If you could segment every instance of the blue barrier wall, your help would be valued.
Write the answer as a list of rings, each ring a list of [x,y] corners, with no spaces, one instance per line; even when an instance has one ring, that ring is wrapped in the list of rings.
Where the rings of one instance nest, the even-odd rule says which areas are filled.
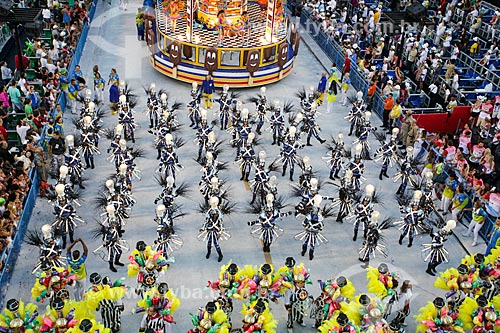
[[[0,276],[0,308],[2,308],[12,274],[19,254],[26,230],[27,230],[32,213],[35,206],[40,184],[36,170],[33,167],[30,172],[31,187],[26,198],[21,217],[18,224],[18,230],[13,240],[10,247],[3,252],[0,258],[5,264]],[[89,25],[92,20],[96,10],[97,0],[94,0],[89,10],[89,15],[90,22],[85,24],[82,30],[79,41],[68,69],[68,77],[72,77],[75,67],[79,64],[89,30]],[[65,93],[60,93],[57,102],[61,107],[64,113],[66,106],[66,98]],[[54,117],[54,112],[49,116]]]

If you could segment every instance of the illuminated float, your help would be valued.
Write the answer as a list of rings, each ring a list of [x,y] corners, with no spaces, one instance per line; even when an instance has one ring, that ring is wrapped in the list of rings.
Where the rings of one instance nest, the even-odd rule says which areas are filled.
[[[146,38],[150,54],[150,62],[155,69],[168,76],[186,82],[201,81],[210,73],[216,86],[228,85],[232,87],[241,87],[265,85],[282,79],[290,73],[299,47],[300,37],[294,25],[289,26],[284,9],[284,0],[257,0],[260,2],[248,2],[244,0],[157,0],[155,14],[146,18]]]

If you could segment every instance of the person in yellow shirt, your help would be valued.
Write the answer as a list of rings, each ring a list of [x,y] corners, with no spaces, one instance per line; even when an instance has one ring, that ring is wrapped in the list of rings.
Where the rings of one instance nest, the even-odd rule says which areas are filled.
[[[374,14],[374,23],[377,24],[378,24],[380,17],[380,12],[378,11],[377,10]]]
[[[395,104],[389,114],[389,129],[391,132],[393,127],[394,127],[396,120],[400,118],[402,113],[402,108],[400,104],[399,100],[396,100]]]
[[[86,271],[85,262],[87,258],[88,253],[88,249],[86,245],[83,240],[79,238],[72,243],[68,248],[66,253],[67,259],[68,269],[71,275],[76,275],[75,288],[75,300],[78,301],[82,300],[85,289],[85,282],[87,274]],[[83,252],[82,255],[79,250],[72,250],[77,243],[81,243]]]
[[[479,45],[478,38],[476,37],[473,38],[473,43],[470,48],[470,54],[473,55],[477,54],[478,53]]]

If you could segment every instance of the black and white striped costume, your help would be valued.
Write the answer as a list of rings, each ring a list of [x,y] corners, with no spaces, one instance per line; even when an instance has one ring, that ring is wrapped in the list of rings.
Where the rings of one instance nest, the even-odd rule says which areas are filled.
[[[98,307],[96,310],[100,311],[102,322],[105,327],[110,329],[113,333],[119,331],[121,327],[121,313],[124,306],[120,305],[115,301],[107,299],[104,299],[99,302]]]

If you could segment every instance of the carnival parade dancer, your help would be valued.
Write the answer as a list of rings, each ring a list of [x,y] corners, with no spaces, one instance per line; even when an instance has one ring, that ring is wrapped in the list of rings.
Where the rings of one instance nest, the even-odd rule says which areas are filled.
[[[331,179],[337,178],[339,172],[342,168],[342,163],[345,156],[346,158],[346,152],[344,148],[343,135],[342,133],[339,133],[336,140],[332,138],[332,143],[327,146],[329,155],[321,158],[326,162],[329,167],[330,172],[329,177]]]
[[[432,302],[428,302],[427,305],[419,309],[419,312],[416,316],[418,324],[416,331],[418,333],[422,333],[430,331],[455,332],[464,332],[464,323],[459,318],[458,311],[449,302],[448,305],[442,297],[436,297]]]
[[[56,221],[53,222],[51,226],[54,232],[60,236],[62,240],[62,249],[66,248],[67,237],[68,235],[71,243],[74,241],[74,230],[78,225],[78,223],[84,223],[84,221],[76,214],[76,210],[66,196],[64,192],[64,185],[58,184],[56,187],[56,191],[58,195],[54,205],[54,214],[56,217]]]
[[[243,315],[243,325],[242,330],[246,333],[264,333],[262,332],[271,333],[276,333],[277,321],[272,314],[269,306],[267,300],[260,298],[256,301],[255,301],[248,305],[243,305],[243,309],[241,312]]]
[[[190,127],[197,128],[195,127],[199,125],[201,118],[200,109],[200,105],[201,93],[197,82],[193,81],[192,83],[192,87],[190,95],[191,95],[191,99],[188,103],[187,105],[188,111],[188,115],[191,122]]]
[[[61,259],[62,248],[60,242],[57,242],[54,236],[54,233],[51,226],[46,224],[41,227],[41,235],[36,231],[28,231],[27,236],[26,243],[30,245],[35,246],[39,248],[39,261],[31,273],[33,274],[40,269],[46,267],[46,268],[57,267],[64,267],[64,263]]]
[[[8,300],[5,308],[0,315],[0,331],[7,333],[15,333],[19,332],[28,333],[32,333],[37,332],[41,324],[38,315],[37,306],[32,303],[25,303],[19,300],[13,298]]]
[[[355,217],[354,228],[353,241],[357,241],[358,231],[361,223],[363,227],[363,236],[366,240],[369,224],[373,211],[374,205],[373,200],[375,192],[375,189],[373,185],[370,184],[365,187],[365,195],[361,201],[356,206],[351,217]]]
[[[359,136],[361,128],[363,124],[363,118],[366,107],[363,103],[363,100],[358,98],[353,104],[353,105],[349,113],[345,118],[346,119],[350,122],[350,130],[348,136],[351,136],[353,133],[357,136]]]
[[[309,299],[307,290],[305,288],[306,284],[311,284],[310,275],[304,264],[296,265],[296,260],[292,257],[287,257],[285,261],[285,266],[281,267],[278,272],[283,278],[284,281],[292,285],[285,293],[285,308],[288,312],[287,327],[289,332],[293,331],[293,325],[295,321],[301,326],[305,328],[304,317],[307,313],[309,306],[310,299]]]
[[[311,210],[302,223],[303,228],[304,226],[304,231],[294,236],[295,240],[303,241],[301,255],[304,256],[309,247],[309,258],[311,261],[314,257],[314,251],[317,246],[328,241],[321,233],[324,227],[323,219],[324,219],[320,206],[323,199],[321,195],[316,195],[313,199],[313,206]]]
[[[157,224],[157,238],[154,243],[155,243],[155,251],[161,251],[166,259],[175,251],[182,247],[183,243],[182,239],[176,234],[173,227],[174,223],[174,219],[181,216],[172,215],[175,210],[175,205],[171,212],[173,213],[168,213],[166,208],[163,204],[159,204],[156,209],[156,214],[155,221]]]
[[[345,174],[341,179],[341,183],[340,187],[338,191],[339,197],[332,200],[332,208],[338,206],[338,212],[336,220],[338,222],[343,223],[343,219],[351,214],[353,210],[354,194],[353,187],[353,174],[351,170],[346,170]]]
[[[383,315],[386,319],[391,313],[392,305],[397,299],[397,288],[399,284],[400,276],[394,272],[390,272],[388,267],[386,263],[382,263],[376,268],[371,266],[367,268],[368,292],[374,293],[382,302],[384,305],[384,313]]]
[[[207,120],[207,112],[205,109],[201,109],[201,121],[199,125],[196,127],[197,134],[196,132],[196,139],[198,146],[198,156],[197,161],[201,161],[202,155],[203,150],[206,149],[207,144],[208,140],[208,136],[213,130],[213,126],[208,125]]]
[[[378,254],[384,257],[388,256],[387,255],[386,250],[386,246],[380,243],[382,239],[381,230],[388,227],[387,222],[383,221],[379,223],[380,215],[379,211],[373,211],[371,215],[370,220],[363,245],[359,250],[359,255],[358,259],[365,264],[364,268],[368,267],[369,263],[370,257],[374,257]]]
[[[256,124],[256,132],[259,136],[262,134],[261,130],[263,126],[266,119],[266,114],[271,108],[267,100],[266,95],[266,87],[260,87],[260,93],[257,97],[251,98],[249,101],[255,103],[256,107],[256,112],[253,117]]]
[[[314,136],[322,145],[326,140],[321,139],[319,135],[320,129],[319,125],[317,125],[316,120],[318,114],[317,110],[318,106],[314,101],[310,107],[310,111],[304,114],[304,117],[302,121],[302,127],[301,131],[307,133],[307,139],[306,146],[313,146],[310,142],[312,136]]]
[[[408,207],[400,206],[400,210],[404,215],[399,221],[395,222],[395,226],[399,226],[399,230],[401,230],[401,235],[399,239],[399,244],[402,245],[402,242],[405,237],[408,237],[409,242],[407,247],[411,247],[413,243],[414,236],[419,234],[419,230],[422,231],[429,229],[423,225],[424,212],[420,208],[420,204],[422,196],[422,192],[418,190],[413,193],[413,199],[409,202]]]
[[[68,168],[68,172],[70,181],[73,185],[78,185],[82,189],[86,189],[83,185],[83,178],[82,176],[84,168],[82,163],[80,151],[75,147],[74,142],[74,135],[67,135],[65,139],[67,147],[68,147],[68,151],[65,156],[65,163],[64,165]]]
[[[425,261],[429,261],[428,266],[426,272],[430,275],[435,276],[436,271],[436,267],[443,262],[448,262],[448,251],[444,248],[444,244],[446,240],[446,236],[448,236],[456,226],[456,221],[452,220],[449,220],[444,227],[437,231],[431,232],[430,235],[432,239],[432,243],[423,244],[422,252],[424,252],[425,256]]]
[[[272,113],[269,120],[270,124],[270,128],[272,132],[273,140],[272,145],[277,144],[279,147],[283,139],[285,127],[285,122],[283,114],[281,108],[279,104],[279,100],[276,100],[271,108]]]
[[[394,175],[393,179],[394,183],[401,179],[401,183],[395,195],[404,196],[408,183],[414,184],[415,182],[412,177],[417,173],[413,165],[413,147],[409,145],[406,149],[406,155],[400,166],[400,170]]]
[[[136,247],[128,258],[130,263],[128,266],[128,276],[137,276],[137,284],[136,293],[142,297],[144,297],[144,293],[155,286],[160,273],[165,271],[168,266],[167,262],[160,251],[155,251],[143,241],[137,241]]]
[[[364,180],[363,174],[365,170],[364,163],[361,156],[363,148],[361,144],[356,144],[354,148],[355,151],[354,156],[347,165],[346,170],[350,170],[352,174],[354,189],[355,192],[360,191],[361,181]]]
[[[264,203],[265,196],[271,192],[269,185],[269,180],[270,178],[269,173],[275,169],[274,165],[272,163],[267,170],[265,166],[266,158],[266,151],[260,151],[258,155],[258,159],[257,163],[254,163],[254,170],[255,168],[254,178],[251,182],[252,190],[252,199],[250,203],[252,205],[258,197],[260,203]]]
[[[157,332],[172,333],[172,329],[171,325],[176,323],[174,320],[173,315],[180,305],[181,303],[179,299],[168,286],[167,282],[163,282],[145,293],[145,297],[141,301],[137,302],[137,308],[135,309],[135,313],[140,313],[145,312],[140,324],[139,332],[145,332],[149,329]]]
[[[136,121],[135,123],[134,113],[133,109],[134,105],[130,103],[127,99],[126,95],[121,95],[119,99],[118,110],[118,123],[123,126],[124,136],[125,140],[130,140],[135,144],[135,137],[134,132],[137,126]]]
[[[270,245],[283,233],[283,229],[282,229],[276,225],[277,220],[292,214],[292,212],[280,212],[280,207],[275,202],[274,194],[268,194],[263,205],[262,210],[257,220],[248,222],[248,225],[251,226],[251,234],[257,236],[263,243],[263,252],[270,252]]]
[[[156,84],[152,82],[149,88],[149,89],[144,88],[148,96],[147,99],[147,106],[148,116],[150,121],[150,125],[149,128],[156,128],[158,122],[159,110],[158,112],[159,106],[159,102],[157,96],[156,88]]]
[[[342,309],[344,302],[349,302],[354,297],[355,289],[351,281],[343,276],[329,279],[325,281],[318,280],[321,289],[321,293],[314,301],[313,307],[311,311],[311,318],[315,319],[314,327],[319,328],[323,323],[323,322],[332,318],[335,312]]]
[[[92,285],[90,289],[84,294],[85,306],[90,309],[94,309],[100,311],[102,322],[105,327],[110,329],[112,333],[120,332],[121,326],[121,314],[125,308],[120,302],[125,296],[126,288],[122,283],[122,279],[119,279],[111,284],[109,278],[105,277],[104,278],[98,273],[94,272],[89,276],[89,280]]]
[[[211,197],[209,200],[210,207],[205,214],[205,221],[201,228],[198,237],[197,235],[198,240],[207,241],[207,249],[206,260],[210,257],[211,253],[212,245],[214,246],[218,254],[218,262],[222,261],[223,255],[219,243],[219,239],[226,240],[230,238],[230,234],[226,232],[223,223],[223,214],[220,208],[218,207],[219,203],[219,199],[215,197]]]
[[[198,309],[197,314],[190,314],[194,328],[190,329],[187,333],[205,333],[209,332],[214,333],[228,333],[230,326],[227,315],[224,312],[217,304],[218,303],[212,301],[207,303],[204,307]]]
[[[346,314],[342,312],[338,312],[340,313],[335,317],[330,318],[330,319],[325,321],[318,329],[319,333],[340,332],[356,332],[355,324],[351,322]]]
[[[161,152],[160,162],[157,171],[165,178],[170,176],[174,178],[175,182],[177,168],[181,168],[183,167],[179,162],[175,147],[174,146],[173,138],[171,134],[167,134],[164,141],[164,146]]]
[[[218,110],[219,117],[221,124],[221,130],[226,130],[227,128],[230,116],[230,108],[233,102],[233,98],[229,96],[229,87],[226,83],[226,85],[224,85],[223,90],[219,98],[215,100],[219,105],[219,112]]]
[[[239,166],[241,172],[241,176],[240,180],[249,181],[249,176],[255,161],[254,141],[255,135],[254,133],[250,132],[245,142],[244,146],[240,148],[239,157],[236,162]]]
[[[235,161],[239,160],[241,154],[240,152],[242,148],[246,146],[246,143],[252,130],[252,126],[249,122],[249,111],[247,108],[243,108],[241,112],[241,121],[238,125],[235,130],[237,135],[233,138],[232,143],[236,148],[236,154]],[[256,137],[254,134],[252,139]]]
[[[379,179],[382,180],[382,176],[388,177],[387,172],[389,166],[391,167],[397,162],[398,158],[396,149],[397,149],[396,141],[399,132],[399,128],[393,128],[391,137],[375,152],[375,162],[382,162],[382,166],[379,175]]]
[[[285,176],[287,168],[290,168],[289,172],[290,176],[289,177],[292,182],[296,163],[299,163],[300,159],[297,155],[297,151],[303,148],[303,144],[298,140],[295,126],[290,126],[288,135],[286,136],[282,149],[281,147],[280,157],[277,161],[282,161],[283,165],[283,169],[282,176]]]
[[[114,214],[114,206],[109,205],[106,208],[108,215],[107,223],[103,224],[99,223],[97,228],[94,232],[95,237],[102,237],[103,244],[93,251],[95,253],[100,254],[103,259],[109,263],[109,269],[113,272],[118,272],[114,266],[114,265],[121,266],[125,265],[119,261],[124,250],[128,251],[128,245],[125,241],[121,239],[122,230]]]
[[[44,262],[41,267],[43,271],[36,274],[36,279],[34,285],[31,290],[31,297],[38,302],[42,303],[46,300],[49,300],[49,303],[54,301],[57,298],[63,298],[64,300],[68,300],[70,296],[69,292],[67,289],[68,286],[73,286],[76,279],[76,275],[71,275],[66,269],[59,267],[52,267],[48,262]]]
[[[366,160],[370,160],[371,159],[370,154],[371,147],[368,141],[369,134],[377,129],[374,127],[372,127],[370,119],[371,117],[371,112],[365,112],[363,118],[363,122],[360,129],[360,134],[358,138],[353,142],[354,144],[359,143],[361,144],[362,148],[362,158]]]
[[[89,168],[94,169],[94,154],[100,154],[98,147],[98,133],[97,135],[98,130],[92,126],[92,121],[90,116],[85,116],[83,119],[83,125],[81,129],[81,141],[82,139],[81,148],[82,154],[85,160],[87,170]]]

